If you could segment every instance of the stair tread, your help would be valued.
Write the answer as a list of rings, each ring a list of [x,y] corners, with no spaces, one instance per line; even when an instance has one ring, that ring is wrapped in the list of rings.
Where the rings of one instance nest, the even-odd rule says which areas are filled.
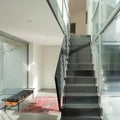
[[[95,86],[96,88],[96,84],[65,84],[65,86],[89,86],[87,87],[91,86]]]
[[[95,77],[93,76],[66,76],[66,78],[91,78],[95,79]]]
[[[94,108],[92,109],[96,108],[100,108],[99,104],[88,104],[84,103],[86,104],[63,104],[63,108],[67,108],[80,109],[86,109],[86,108],[90,109]]]
[[[77,62],[69,62],[69,64],[90,64],[91,63],[92,65],[91,61],[86,62],[88,61],[79,61]]]
[[[66,63],[68,64],[72,64],[75,65],[73,64],[84,65],[93,65],[93,63]]]
[[[100,96],[96,93],[65,93],[64,96],[79,96],[77,97],[82,96]]]
[[[82,76],[78,75],[80,76],[74,75],[69,76],[71,75],[66,75],[69,77],[73,77],[71,76],[78,77],[95,77],[93,76],[86,76],[88,75],[84,76],[80,75]]]
[[[83,55],[87,54],[92,55],[90,51],[89,53],[87,52],[80,52],[82,53],[78,52],[80,53],[69,53],[69,56],[76,55],[77,55],[77,56],[82,54]]]
[[[87,70],[75,69],[77,71],[94,71],[94,69],[92,70]],[[70,71],[74,71],[74,69],[68,69],[67,71],[72,70]]]
[[[68,69],[66,70],[77,71],[95,71],[92,69]]]
[[[75,117],[77,116],[73,117],[68,117],[70,116],[66,117],[63,117],[63,118],[71,120],[69,119],[73,120],[71,119],[75,118],[79,119],[84,118],[89,118],[92,119],[90,118],[96,119],[100,119],[102,117],[98,116],[79,116]]]

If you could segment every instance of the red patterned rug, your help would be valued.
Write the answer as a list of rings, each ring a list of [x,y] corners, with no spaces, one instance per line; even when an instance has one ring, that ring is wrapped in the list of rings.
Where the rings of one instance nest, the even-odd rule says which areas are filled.
[[[57,98],[52,96],[39,96],[37,97],[33,100],[25,105],[20,109],[20,112],[24,112],[29,113],[29,112],[34,113],[38,113],[43,112],[41,113],[46,113],[57,112],[55,113],[59,112]]]

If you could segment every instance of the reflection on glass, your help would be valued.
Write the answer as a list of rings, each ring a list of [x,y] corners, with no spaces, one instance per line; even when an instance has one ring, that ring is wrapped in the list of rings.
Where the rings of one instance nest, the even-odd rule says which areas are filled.
[[[103,59],[103,65],[102,63],[103,70],[104,86],[105,92],[120,92],[120,62],[119,64],[120,58],[120,44],[118,45],[110,44],[110,42],[103,42],[103,57],[102,55]]]
[[[103,83],[104,87],[103,89],[103,93],[105,93],[109,94],[113,96],[117,94],[117,96],[120,92],[120,38],[119,40],[120,36],[120,32],[119,25],[120,27],[120,22],[119,13],[114,20],[106,30],[103,34],[102,37],[102,59],[103,63],[102,61],[103,75]]]
[[[68,17],[67,10],[65,4],[63,4],[63,19],[65,23],[66,27],[68,22]]]
[[[27,86],[27,68],[26,70],[27,62],[27,45],[23,43],[12,40],[11,39],[0,36],[0,89],[1,93],[4,89],[11,88],[26,88]]]
[[[119,2],[120,0],[102,0],[101,3],[101,15],[102,13],[101,17],[102,16],[101,20],[102,18],[101,22],[103,22],[101,24],[102,26],[111,14],[116,6]]]
[[[62,14],[62,4],[63,0],[57,0],[57,2],[61,12]]]
[[[97,6],[99,0],[93,0],[93,13],[94,13]]]
[[[99,31],[99,23],[100,25],[99,20],[99,7],[98,7],[94,17],[93,26],[93,39],[95,39]]]

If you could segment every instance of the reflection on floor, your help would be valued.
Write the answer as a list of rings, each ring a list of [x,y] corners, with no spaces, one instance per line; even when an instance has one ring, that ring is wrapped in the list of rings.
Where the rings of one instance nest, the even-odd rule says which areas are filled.
[[[49,114],[35,113],[21,113],[17,112],[17,108],[10,108],[9,110],[9,107],[5,113],[3,110],[0,110],[0,120],[60,120],[60,113],[58,114]],[[42,91],[41,89],[38,95],[39,96],[56,96],[56,91],[53,89],[43,89]],[[24,104],[23,102],[22,104]]]
[[[120,120],[120,96],[115,96],[117,97],[113,96],[115,97],[103,96],[102,95],[101,101],[102,99],[102,105],[104,116],[104,120]]]

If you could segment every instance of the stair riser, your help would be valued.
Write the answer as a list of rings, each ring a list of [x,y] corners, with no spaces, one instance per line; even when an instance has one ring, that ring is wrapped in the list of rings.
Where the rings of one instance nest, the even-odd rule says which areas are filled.
[[[89,46],[84,48],[81,47],[83,46],[79,46],[75,45],[73,46],[69,46],[70,52],[75,52],[73,53],[78,52],[80,51],[81,52],[89,52],[87,53],[91,52],[91,50]]]
[[[87,56],[88,58],[92,58],[92,57],[91,53],[85,52],[80,52],[82,53],[79,52],[75,53],[69,53],[69,58],[77,58],[75,59],[80,58]]]
[[[97,93],[97,87],[95,86],[65,86],[65,93]]]
[[[87,97],[81,96],[66,96],[63,98],[63,102],[66,103],[70,103],[79,104],[77,103],[83,104],[87,104],[88,103],[89,104],[98,103],[98,97],[97,96],[91,97],[93,96],[85,96]]]
[[[90,58],[86,58],[82,57],[78,59],[73,58],[75,59],[70,59],[69,58],[68,63],[92,63],[92,59]]]
[[[76,78],[78,77],[74,78],[76,77],[72,78],[69,78],[69,77],[65,79],[65,83],[68,84],[95,84],[95,78],[91,78],[87,77],[83,78],[85,77],[78,78],[80,77]]]
[[[85,118],[81,118],[77,117],[79,118],[75,117],[64,117],[66,118],[62,117],[61,120],[104,120],[100,118],[95,118],[89,117]]]
[[[71,55],[68,60],[77,60],[75,59],[79,60],[90,59],[91,61],[92,57],[91,56],[85,53],[86,56],[82,56],[81,58],[81,55],[75,56],[76,55]],[[83,52],[83,54],[84,54],[84,53]],[[88,56],[87,57],[87,55],[88,55]]]
[[[73,38],[72,39],[71,37],[70,42],[76,42],[76,41],[80,42],[80,44],[84,42],[90,43],[90,38],[82,37],[75,37]]]
[[[68,68],[67,66],[68,69],[73,69],[86,70],[92,70],[93,69],[93,65],[91,64],[68,64]]]
[[[86,108],[82,109],[80,108],[76,109],[72,108],[65,108],[64,110],[63,108],[62,115],[63,116],[100,116],[100,108]],[[74,112],[73,113],[73,111],[74,111]]]
[[[73,39],[79,39],[83,38],[90,39],[92,37],[89,35],[71,35],[70,38]]]
[[[72,50],[81,49],[79,50],[85,49],[89,49],[90,50],[91,49],[90,45],[85,46],[79,45],[69,45],[69,48]]]
[[[73,41],[75,42],[70,42],[70,45],[80,45],[85,46],[83,45],[90,44],[86,41]]]
[[[76,38],[74,39],[70,39],[70,41],[68,42],[73,43],[77,43],[77,45],[88,44],[90,45],[90,39],[86,38]]]
[[[90,42],[90,38],[82,37],[73,37],[75,38],[71,38],[70,41],[71,42],[76,42],[76,41],[80,42],[80,44],[83,42],[88,42],[86,43]]]
[[[88,70],[68,70],[67,72],[67,76],[94,76],[94,71]]]

